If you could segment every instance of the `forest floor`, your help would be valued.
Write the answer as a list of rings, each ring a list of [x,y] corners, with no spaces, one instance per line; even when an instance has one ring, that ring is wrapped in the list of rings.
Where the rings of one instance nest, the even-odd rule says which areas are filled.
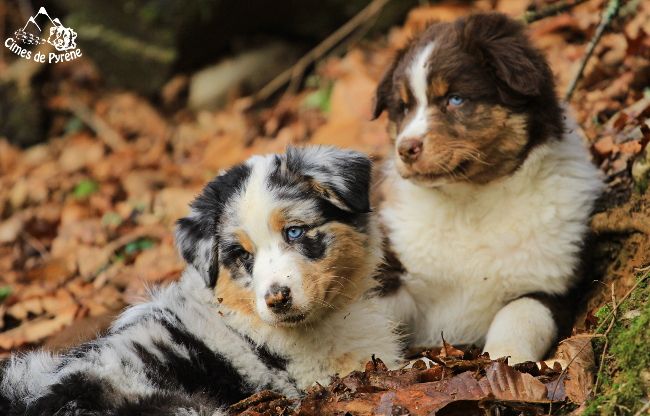
[[[146,297],[148,287],[177,279],[184,266],[173,245],[173,227],[203,184],[219,171],[256,153],[282,152],[288,144],[329,144],[355,148],[382,159],[390,150],[385,117],[370,121],[374,87],[394,54],[414,32],[430,21],[450,20],[473,11],[495,8],[515,16],[522,16],[531,1],[475,2],[473,6],[441,4],[412,9],[405,24],[379,38],[351,43],[344,54],[320,60],[304,89],[283,94],[273,106],[261,107],[251,97],[234,97],[224,109],[194,113],[182,108],[183,75],[172,79],[153,102],[128,91],[111,90],[102,86],[102,72],[86,58],[53,66],[43,95],[51,121],[47,142],[22,150],[0,138],[0,356],[40,346],[57,352],[102,332],[122,307]],[[570,101],[570,108],[579,122],[596,163],[601,167],[608,186],[593,220],[594,289],[569,341],[560,344],[556,354],[570,364],[568,370],[523,366],[514,370],[470,351],[462,352],[450,347],[426,353],[438,366],[419,362],[413,370],[386,372],[379,361],[369,363],[368,370],[315,389],[299,407],[301,414],[345,412],[368,415],[383,405],[387,414],[472,414],[477,411],[520,414],[648,414],[650,383],[650,195],[648,180],[650,165],[650,2],[630,1],[624,3],[597,46]],[[558,80],[558,94],[565,93],[608,2],[593,0],[528,25],[531,39],[544,51]],[[252,414],[292,414],[294,404],[268,393],[233,408],[233,412]],[[0,64],[0,78],[12,72],[12,62]]]

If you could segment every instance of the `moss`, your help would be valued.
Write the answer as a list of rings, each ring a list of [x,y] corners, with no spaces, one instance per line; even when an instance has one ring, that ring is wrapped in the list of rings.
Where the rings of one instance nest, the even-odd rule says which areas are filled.
[[[603,352],[606,354],[603,365],[599,372],[599,386],[594,399],[589,403],[584,415],[622,415],[635,414],[644,404],[643,400],[648,400],[650,392],[650,333],[648,329],[650,325],[650,287],[648,283],[649,271],[640,277],[643,281],[626,301],[618,308],[615,324],[607,335],[608,343],[607,351],[604,351],[605,339],[601,337],[594,340],[594,347],[597,357],[602,357]],[[596,314],[601,321],[606,318],[612,307],[608,305],[599,309]],[[609,325],[608,320],[599,332],[604,333]]]

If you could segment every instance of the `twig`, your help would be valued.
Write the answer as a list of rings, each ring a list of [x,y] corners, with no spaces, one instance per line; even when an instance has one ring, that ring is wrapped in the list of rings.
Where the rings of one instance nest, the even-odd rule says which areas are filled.
[[[642,268],[636,270],[638,271],[649,271],[637,281],[633,287],[622,297],[616,306],[603,320],[603,322],[596,328],[594,332],[596,333],[603,329],[604,325],[609,319],[611,316],[617,312],[617,308],[638,288],[638,286],[650,277],[650,272],[647,267]]]
[[[118,151],[126,146],[126,142],[124,138],[101,118],[94,114],[92,110],[88,108],[85,104],[75,99],[71,99],[68,107],[70,111],[84,123],[93,130],[100,140],[101,140],[114,151]]]
[[[360,27],[372,19],[377,17],[379,13],[390,0],[373,0],[370,4],[319,44],[308,52],[289,68],[278,75],[255,94],[254,101],[262,101],[268,98],[289,82],[288,92],[296,92],[299,86],[305,71],[308,66],[332,50],[338,44]],[[588,0],[563,0],[557,3],[537,11],[527,12],[520,19],[528,24],[570,9],[579,4],[583,3]],[[352,40],[357,41],[358,37]],[[370,25],[364,31],[368,30]]]
[[[103,271],[109,267],[114,263],[113,254],[119,249],[128,244],[145,237],[155,238],[161,240],[167,236],[168,232],[165,228],[158,225],[146,225],[134,229],[127,234],[121,236],[105,245],[100,253],[97,255],[100,260],[101,266],[87,277],[87,281],[92,281]],[[96,285],[101,287],[102,281]]]
[[[616,313],[614,313],[607,329],[604,333],[605,341],[598,370],[598,371],[594,385],[593,393],[596,394],[600,383],[601,377],[600,377],[602,372],[607,351],[609,344],[609,340],[608,336],[611,331],[616,320]],[[612,305],[612,310],[616,310],[617,306],[615,295],[614,284],[613,282],[611,287]]]
[[[360,25],[358,29],[343,42],[342,42],[337,46],[332,49],[328,54],[334,56],[343,55],[346,48],[349,48],[359,43],[368,33],[377,22],[379,18],[379,14],[375,14],[374,16],[370,18]]]
[[[291,67],[281,73],[262,88],[255,96],[256,101],[264,100],[272,95],[285,84],[290,82],[289,91],[294,91],[300,83],[303,74],[306,68],[312,63],[324,55],[352,33],[365,22],[379,13],[390,0],[374,0],[351,19],[325,39],[319,44],[308,52]]]
[[[577,85],[581,78],[587,63],[593,53],[605,30],[617,14],[620,7],[620,0],[609,0],[606,7],[603,12],[600,22],[593,37],[591,39],[587,47],[587,49],[578,69],[572,80],[568,89],[565,95],[565,101],[569,101]]]
[[[441,338],[444,352],[446,357],[450,356],[447,350],[447,343],[444,338],[444,331],[441,331]]]
[[[637,412],[636,412],[634,416],[640,416],[649,409],[650,409],[650,400],[648,401],[646,401],[645,405]]]
[[[563,0],[552,4],[539,10],[529,11],[525,12],[521,19],[525,24],[529,24],[547,17],[555,15],[568,10],[579,4],[583,3],[588,0]]]

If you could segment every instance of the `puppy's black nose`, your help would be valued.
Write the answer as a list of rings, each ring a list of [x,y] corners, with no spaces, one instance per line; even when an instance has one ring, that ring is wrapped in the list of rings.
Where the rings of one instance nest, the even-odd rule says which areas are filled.
[[[398,145],[398,152],[401,158],[404,163],[412,163],[418,159],[422,151],[423,144],[421,140],[413,138],[407,138],[400,141]]]
[[[268,291],[265,296],[265,301],[267,305],[273,312],[278,313],[286,311],[290,307],[292,303],[291,292],[289,288],[285,286],[280,286],[276,284],[273,284]]]

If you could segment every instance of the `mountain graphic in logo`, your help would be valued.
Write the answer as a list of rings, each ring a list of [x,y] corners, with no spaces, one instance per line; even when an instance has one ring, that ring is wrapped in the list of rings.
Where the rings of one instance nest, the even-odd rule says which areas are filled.
[[[36,45],[48,43],[55,47],[59,51],[64,51],[76,48],[75,40],[77,36],[76,32],[71,28],[64,27],[58,18],[51,18],[44,7],[41,7],[36,15],[30,17],[24,27],[15,31],[14,34],[18,41],[27,45]]]

